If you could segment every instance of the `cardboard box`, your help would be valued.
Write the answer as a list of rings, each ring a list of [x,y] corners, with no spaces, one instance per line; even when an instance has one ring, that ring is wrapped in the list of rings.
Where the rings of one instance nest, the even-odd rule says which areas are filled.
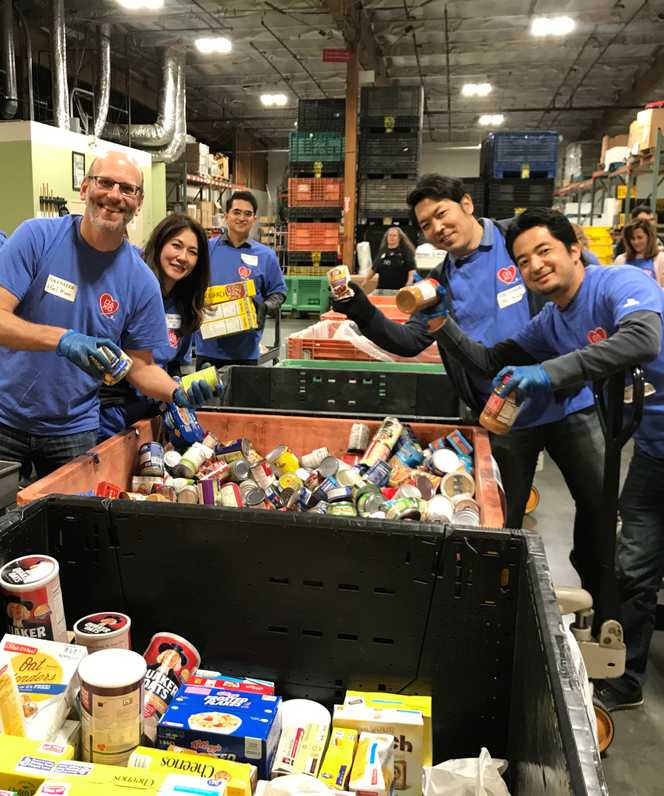
[[[602,138],[600,160],[601,164],[606,164],[606,155],[608,150],[617,147],[629,147],[629,133],[612,136],[604,135]]]
[[[203,321],[200,328],[201,336],[205,339],[231,335],[254,330],[258,328],[255,306],[251,298],[244,298],[217,304],[204,308],[203,315]]]
[[[256,295],[256,289],[254,279],[247,279],[239,282],[230,283],[223,285],[217,285],[207,288],[204,295],[204,305],[209,306],[229,301],[248,297],[252,297]]]
[[[274,683],[269,681],[252,678],[238,678],[221,674],[216,674],[213,676],[202,676],[198,673],[187,680],[187,684],[233,691],[266,695],[274,695],[275,691]]]
[[[192,174],[207,175],[209,167],[209,148],[206,144],[198,143],[187,143],[186,147],[185,158],[187,165],[187,171]]]
[[[48,774],[59,762],[72,759],[74,752],[73,747],[0,734],[0,788],[16,791],[23,796],[30,796],[35,793],[46,778]]]
[[[348,788],[348,783],[356,748],[358,737],[357,731],[351,729],[337,728],[332,730],[329,742],[318,777],[328,788],[344,790]]]
[[[208,229],[212,228],[212,218],[216,210],[216,206],[214,202],[205,200],[198,201],[198,211],[201,225],[205,228]]]
[[[656,145],[657,133],[658,129],[664,131],[664,109],[646,109],[637,113],[637,117],[630,125],[628,144],[631,154],[637,154],[642,150],[654,148]]]
[[[261,778],[268,778],[278,743],[281,726],[279,710],[281,702],[280,698],[273,695],[244,694],[194,685],[183,684],[158,724],[157,745],[161,750],[173,746],[235,760],[255,765]]]

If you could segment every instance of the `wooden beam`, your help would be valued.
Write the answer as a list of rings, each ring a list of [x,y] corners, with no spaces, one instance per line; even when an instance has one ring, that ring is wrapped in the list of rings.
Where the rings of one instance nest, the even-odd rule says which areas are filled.
[[[357,167],[357,118],[359,99],[359,61],[357,49],[353,49],[351,59],[347,64],[346,98],[345,115],[345,158],[344,181],[344,208],[343,263],[347,265],[352,273],[354,264],[355,230],[357,212],[356,199],[357,185],[356,181]]]
[[[337,28],[342,34],[348,48],[359,52],[359,65],[366,70],[374,70],[377,76],[384,77],[386,73],[385,63],[382,51],[373,34],[371,22],[367,13],[356,0],[325,0],[325,4]]]

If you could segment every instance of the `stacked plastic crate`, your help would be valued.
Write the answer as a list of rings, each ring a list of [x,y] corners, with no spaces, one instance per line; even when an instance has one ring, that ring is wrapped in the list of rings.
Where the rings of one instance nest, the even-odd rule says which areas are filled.
[[[416,244],[417,230],[409,225],[409,211],[405,199],[415,185],[419,167],[423,104],[421,87],[366,87],[362,89],[360,122],[358,212],[357,240],[369,240],[375,257],[377,246],[386,229],[393,225],[401,226]]]
[[[330,100],[300,100],[298,111],[298,131],[290,134],[289,149],[288,231],[287,274],[314,275],[323,273],[330,267],[338,263],[341,255],[341,220],[343,197],[345,101],[334,99]]]

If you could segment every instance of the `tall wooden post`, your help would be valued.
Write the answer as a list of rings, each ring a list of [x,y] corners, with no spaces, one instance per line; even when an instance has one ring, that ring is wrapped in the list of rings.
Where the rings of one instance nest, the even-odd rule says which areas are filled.
[[[345,122],[345,159],[344,182],[344,212],[343,263],[347,265],[352,273],[354,261],[355,229],[357,214],[356,198],[357,188],[357,116],[359,100],[359,66],[357,48],[353,48],[351,59],[347,63]]]

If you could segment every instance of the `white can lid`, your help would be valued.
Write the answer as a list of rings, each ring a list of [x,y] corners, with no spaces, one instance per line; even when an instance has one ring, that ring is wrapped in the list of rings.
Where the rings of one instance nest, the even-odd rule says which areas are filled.
[[[90,686],[100,688],[120,688],[140,683],[145,677],[147,670],[147,663],[141,655],[132,651],[123,649],[107,649],[95,652],[84,658],[79,665],[78,673],[82,682]]]
[[[282,726],[285,728],[291,726],[303,726],[310,723],[314,723],[329,726],[331,719],[330,712],[322,705],[312,700],[302,699],[292,699],[283,702],[281,707],[282,721]]]
[[[10,562],[0,569],[0,581],[4,587],[14,592],[33,590],[35,585],[51,579],[59,573],[59,565],[56,559],[46,555],[35,554],[21,557]]]

